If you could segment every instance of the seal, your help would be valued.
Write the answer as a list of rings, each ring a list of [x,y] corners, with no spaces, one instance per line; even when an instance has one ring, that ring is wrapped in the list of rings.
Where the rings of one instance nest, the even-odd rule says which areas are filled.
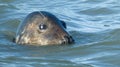
[[[30,13],[19,26],[17,30],[16,35],[15,42],[18,44],[37,45],[55,45],[66,44],[70,44],[74,43],[74,40],[65,29],[66,29],[66,24],[65,22],[58,19],[57,17],[50,13],[45,11],[36,11],[31,13]]]

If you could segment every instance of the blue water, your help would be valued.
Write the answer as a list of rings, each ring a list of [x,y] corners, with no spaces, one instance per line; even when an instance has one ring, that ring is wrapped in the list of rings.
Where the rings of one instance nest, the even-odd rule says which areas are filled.
[[[0,0],[0,67],[120,67],[120,1],[118,0],[51,0],[4,0]],[[34,11],[46,11],[50,12],[56,16],[60,19],[65,21],[67,24],[67,31],[72,35],[75,40],[76,43],[72,45],[52,46],[28,46],[15,44],[12,40],[15,36],[16,31],[18,26],[21,22],[29,13],[33,12]]]

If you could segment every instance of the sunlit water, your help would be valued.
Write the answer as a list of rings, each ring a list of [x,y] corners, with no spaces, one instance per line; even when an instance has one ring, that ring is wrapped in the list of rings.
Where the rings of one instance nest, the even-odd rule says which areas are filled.
[[[0,67],[120,67],[120,1],[118,0],[0,0]],[[34,11],[46,11],[50,12],[56,16],[60,19],[65,21],[67,24],[67,31],[72,35],[75,40],[76,43],[72,45],[52,46],[39,46],[41,47],[30,46],[18,45],[12,42],[12,40],[15,35],[19,23],[30,13]]]

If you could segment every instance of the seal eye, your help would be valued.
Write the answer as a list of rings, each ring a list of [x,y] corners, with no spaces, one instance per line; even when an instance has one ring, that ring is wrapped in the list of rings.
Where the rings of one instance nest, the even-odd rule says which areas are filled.
[[[40,30],[46,30],[47,28],[48,27],[44,24],[40,24],[39,27]]]

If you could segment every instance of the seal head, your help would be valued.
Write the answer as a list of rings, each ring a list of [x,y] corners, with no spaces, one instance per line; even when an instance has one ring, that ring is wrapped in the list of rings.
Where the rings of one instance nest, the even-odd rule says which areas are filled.
[[[55,16],[48,12],[42,11],[38,11],[30,13],[20,25],[17,31],[16,36],[15,42],[18,44],[22,44],[37,45],[52,45],[65,44],[69,44],[74,43],[74,41],[72,37],[68,34],[69,33],[65,31],[66,26],[65,22],[60,20]]]

